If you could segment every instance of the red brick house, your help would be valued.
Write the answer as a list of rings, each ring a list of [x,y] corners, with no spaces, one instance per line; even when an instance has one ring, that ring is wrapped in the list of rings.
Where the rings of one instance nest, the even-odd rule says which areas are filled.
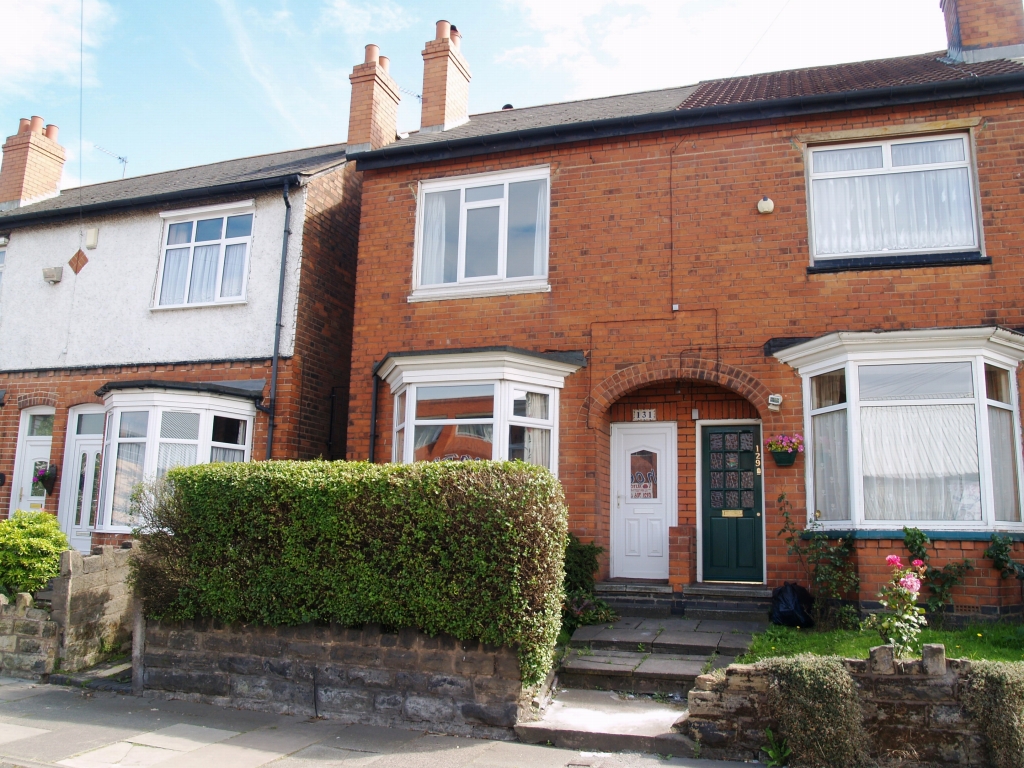
[[[785,492],[797,518],[855,537],[863,600],[874,600],[890,552],[903,553],[902,526],[919,526],[936,542],[935,564],[967,556],[977,564],[955,596],[960,610],[997,614],[1020,611],[1020,585],[1003,581],[981,555],[994,531],[1007,532],[1022,552],[1019,366],[1024,356],[1024,266],[1019,212],[1024,201],[1024,65],[1024,11],[1019,0],[944,0],[950,49],[905,57],[725,79],[677,88],[468,116],[466,110],[470,74],[455,28],[443,21],[426,47],[421,130],[391,142],[398,91],[374,45],[354,72],[350,154],[361,172],[364,206],[360,228],[347,457],[400,462],[468,457],[521,459],[551,467],[566,488],[571,531],[606,548],[601,577],[651,598],[671,594],[677,611],[698,594],[750,594],[736,585],[768,587],[804,577],[778,534],[783,522],[777,499]],[[763,448],[768,436],[803,434],[807,449],[792,466],[780,466]]]
[[[136,482],[181,464],[342,455],[345,437],[349,356],[360,195],[359,179],[341,144],[240,159],[57,192],[64,156],[55,128],[34,117],[6,140],[0,174],[0,467],[0,517],[19,509],[43,509],[57,515],[75,548],[125,540],[132,528],[128,498]],[[48,471],[57,477],[50,488],[36,476]]]

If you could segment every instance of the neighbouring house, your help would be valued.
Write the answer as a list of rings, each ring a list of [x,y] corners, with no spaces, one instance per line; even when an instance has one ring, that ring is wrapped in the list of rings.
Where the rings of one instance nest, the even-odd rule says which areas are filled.
[[[0,187],[0,505],[3,515],[18,509],[42,509],[58,515],[73,547],[81,550],[125,540],[131,529],[129,497],[138,480],[160,476],[173,466],[214,461],[342,456],[345,443],[355,263],[360,205],[360,181],[341,144],[262,155],[57,192],[64,158],[56,128],[33,116],[4,143]]]
[[[1024,358],[1024,250],[1020,215],[1024,194],[1024,8],[1019,0],[944,0],[948,51],[724,79],[664,90],[467,115],[470,72],[456,28],[442,21],[424,51],[421,129],[392,141],[399,91],[375,45],[353,72],[349,157],[360,168],[364,205],[360,231],[347,457],[400,462],[465,458],[519,459],[549,467],[563,482],[573,533],[606,549],[600,578],[681,611],[697,596],[761,596],[769,586],[806,578],[781,538],[780,494],[786,493],[799,525],[815,521],[836,537],[853,531],[864,600],[872,600],[888,574],[883,555],[903,552],[902,526],[919,526],[935,541],[934,565],[968,556],[977,566],[955,596],[961,610],[996,615],[1021,611],[1020,585],[1003,581],[982,554],[993,532],[1007,532],[1021,553],[1020,361]],[[765,438],[802,433],[807,450],[788,468],[765,454]]]

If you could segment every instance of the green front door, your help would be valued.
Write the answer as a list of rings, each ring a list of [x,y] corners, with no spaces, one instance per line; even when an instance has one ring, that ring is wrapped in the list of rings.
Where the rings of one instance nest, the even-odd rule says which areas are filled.
[[[760,427],[756,425],[702,426],[702,552],[704,581],[763,582],[763,560],[762,477]]]

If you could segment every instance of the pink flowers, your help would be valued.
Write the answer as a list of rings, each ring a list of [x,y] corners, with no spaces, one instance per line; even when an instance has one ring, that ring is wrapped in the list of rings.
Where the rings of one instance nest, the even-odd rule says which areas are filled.
[[[915,559],[912,561],[912,565],[919,568],[925,565],[923,560],[919,559]]]
[[[891,567],[902,568],[902,562],[900,557],[895,555],[889,555],[886,559],[887,565]]]
[[[782,452],[791,453],[796,452],[801,453],[804,451],[803,438],[798,432],[791,436],[785,435],[777,435],[765,441],[765,446],[768,451],[776,453]]]
[[[919,578],[912,573],[908,573],[899,580],[899,585],[915,595],[921,590],[921,582]]]

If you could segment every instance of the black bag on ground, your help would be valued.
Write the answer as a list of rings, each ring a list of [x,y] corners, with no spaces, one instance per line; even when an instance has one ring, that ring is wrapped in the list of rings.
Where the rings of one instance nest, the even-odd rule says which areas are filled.
[[[809,628],[815,626],[811,615],[814,599],[807,589],[797,584],[786,582],[783,586],[775,588],[772,593],[770,620],[772,624],[793,627]]]

